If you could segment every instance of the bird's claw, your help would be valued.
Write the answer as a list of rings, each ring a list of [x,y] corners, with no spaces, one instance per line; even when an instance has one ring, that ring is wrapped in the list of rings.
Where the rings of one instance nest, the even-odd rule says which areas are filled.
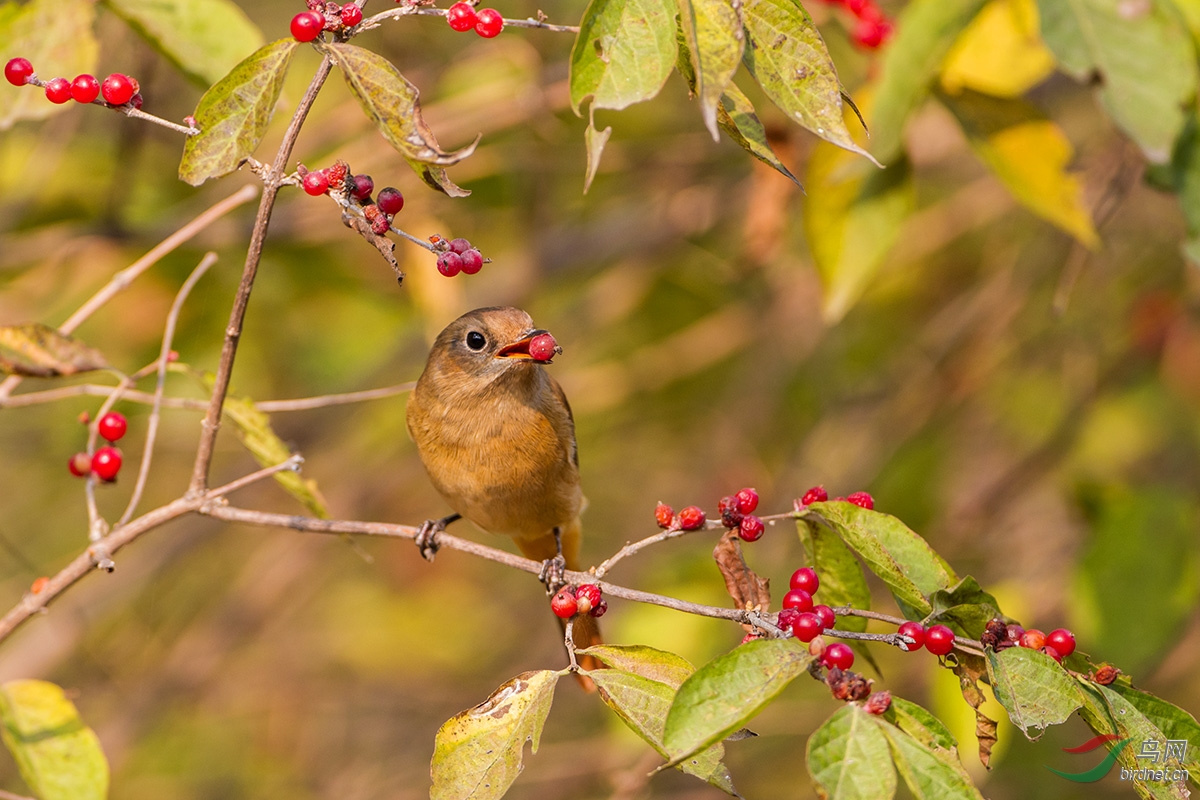
[[[415,542],[422,557],[429,562],[433,561],[439,547],[436,538],[437,534],[444,532],[446,524],[444,519],[427,519],[421,526],[415,538]]]
[[[565,575],[566,565],[565,558],[560,554],[552,558],[546,559],[542,564],[538,576],[539,581],[546,585],[548,591],[552,593],[565,583]]]

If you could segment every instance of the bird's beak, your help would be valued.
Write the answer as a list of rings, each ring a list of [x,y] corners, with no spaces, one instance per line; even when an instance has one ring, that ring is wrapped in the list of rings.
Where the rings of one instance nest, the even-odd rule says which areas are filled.
[[[519,340],[504,346],[496,352],[495,358],[510,358],[533,361],[545,364],[551,363],[552,356],[561,352],[561,347],[555,346],[553,351],[547,355],[543,352],[531,353],[531,344],[537,337],[547,335],[548,331],[541,329],[535,329],[525,333]],[[552,336],[549,341],[553,342]]]

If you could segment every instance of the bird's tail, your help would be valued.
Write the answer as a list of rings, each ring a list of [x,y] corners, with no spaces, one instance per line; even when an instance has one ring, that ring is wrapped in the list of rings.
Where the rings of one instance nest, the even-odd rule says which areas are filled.
[[[597,619],[587,614],[580,614],[573,618],[572,639],[578,651],[603,642]],[[555,557],[558,552],[558,544],[552,534],[534,539],[516,539],[519,549],[528,558],[540,561]],[[579,570],[579,552],[581,540],[581,525],[578,518],[565,528],[561,535],[562,552],[568,570]],[[593,656],[578,656],[579,666],[586,670],[600,669],[604,665]],[[595,683],[584,675],[576,673],[576,677],[583,688],[589,692],[595,691]],[[560,620],[564,633],[567,620]]]

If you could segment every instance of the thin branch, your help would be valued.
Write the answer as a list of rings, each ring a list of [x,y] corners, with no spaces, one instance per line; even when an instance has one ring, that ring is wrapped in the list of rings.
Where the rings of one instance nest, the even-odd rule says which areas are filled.
[[[898,626],[910,621],[904,618],[872,611],[846,606],[832,608],[836,616],[856,616],[889,623]],[[954,639],[956,647],[979,655],[983,655],[982,646],[980,641],[956,635]],[[842,638],[863,638],[856,633],[854,636],[847,636]],[[838,635],[846,632],[830,631],[828,633]],[[907,637],[903,637],[903,641],[907,641]]]
[[[209,251],[181,286],[168,314],[157,363],[157,377],[151,412],[149,416],[142,457],[134,489],[124,512],[116,524],[120,526],[129,521],[142,497],[150,470],[160,419],[166,377],[176,326],[184,303],[196,284],[217,260],[217,254]]]
[[[504,18],[504,27],[517,27],[533,29],[540,29],[555,32],[578,33],[580,29],[578,26],[558,25],[546,22],[544,18],[535,18],[531,17],[526,19]],[[446,10],[434,8],[425,8],[407,11],[405,15],[415,14],[425,16],[446,16]],[[395,12],[385,12],[374,16],[372,20],[390,17],[398,17],[403,15]]]
[[[617,563],[627,557],[636,553],[645,548],[658,543],[682,537],[689,534],[710,530],[724,529],[719,523],[709,522],[704,527],[693,530],[685,530],[674,528],[661,531],[636,542],[626,544],[619,551],[596,567],[594,571],[596,577],[601,578]]]
[[[317,69],[289,124],[264,185],[241,278],[230,315],[210,401],[202,425],[201,435],[188,492],[192,497],[202,493],[207,483],[222,411],[249,301],[278,191],[301,128],[321,88],[332,70],[333,60],[326,55]]]
[[[298,471],[303,462],[303,457],[294,454],[284,461],[272,466],[266,467],[208,491],[205,496],[211,501],[219,499],[239,489],[257,482],[283,471]]]
[[[64,334],[69,334],[118,293],[149,268],[205,228],[240,205],[249,201],[258,193],[258,187],[250,183],[209,208],[170,235],[133,264],[115,274],[110,281],[90,298],[57,329]],[[9,376],[0,385],[0,399],[7,398],[22,380],[20,376]]]
[[[354,392],[288,400],[264,401],[256,402],[255,406],[261,411],[268,413],[299,411],[360,402],[390,397],[412,391],[415,386],[415,380],[392,386]]]
[[[152,114],[140,110],[127,103],[120,106],[113,105],[98,97],[89,102],[91,104],[116,111],[128,117],[144,120],[188,136],[200,134],[200,129],[190,126],[180,125]],[[26,84],[44,88],[47,82],[40,79],[35,75],[26,79]]]

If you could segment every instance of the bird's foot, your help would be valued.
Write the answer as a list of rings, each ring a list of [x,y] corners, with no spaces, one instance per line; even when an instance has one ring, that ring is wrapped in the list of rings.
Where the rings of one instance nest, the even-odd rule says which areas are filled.
[[[560,554],[552,558],[546,559],[542,564],[537,578],[547,587],[547,592],[552,593],[565,584],[565,576],[566,565],[565,558]]]
[[[415,538],[415,542],[423,558],[432,563],[439,548],[436,538],[438,534],[444,532],[448,524],[460,518],[460,514],[453,514],[440,519],[427,519],[421,526]]]

